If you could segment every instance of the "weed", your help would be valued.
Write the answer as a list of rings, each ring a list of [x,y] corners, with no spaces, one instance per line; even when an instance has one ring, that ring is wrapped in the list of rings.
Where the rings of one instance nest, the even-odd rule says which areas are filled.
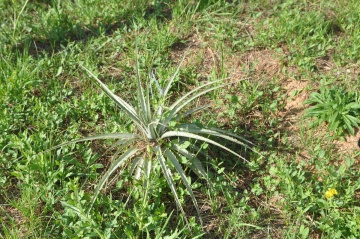
[[[184,164],[209,183],[209,178],[197,156],[204,147],[204,143],[213,145],[225,150],[246,161],[242,156],[223,145],[209,138],[210,136],[222,138],[248,148],[250,142],[241,137],[217,128],[204,128],[201,124],[183,123],[182,119],[208,107],[208,105],[202,105],[180,113],[182,109],[204,94],[222,87],[223,84],[213,86],[220,81],[209,82],[188,92],[169,106],[165,104],[169,97],[168,94],[172,84],[180,68],[180,64],[175,72],[167,82],[165,87],[161,86],[152,71],[143,88],[140,78],[141,74],[137,60],[137,85],[138,105],[134,107],[116,95],[91,72],[83,66],[82,67],[99,85],[104,92],[112,99],[119,108],[123,110],[136,126],[133,133],[115,133],[88,137],[68,142],[51,149],[55,149],[70,144],[89,140],[104,139],[114,139],[118,140],[111,148],[118,148],[112,158],[112,164],[98,184],[88,211],[89,212],[101,190],[114,172],[131,159],[130,172],[134,172],[134,179],[139,180],[142,174],[144,178],[143,193],[146,201],[149,188],[150,174],[158,162],[173,194],[177,205],[181,212],[186,215],[179,199],[174,180],[174,172],[179,174],[189,193],[199,216],[200,216],[199,208],[189,180],[181,164]],[[155,85],[157,93],[152,90]]]
[[[360,115],[360,94],[351,92],[346,92],[343,88],[335,86],[330,89],[324,86],[320,88],[320,92],[314,92],[310,95],[309,99],[304,102],[306,104],[315,105],[310,108],[306,111],[306,116],[310,117],[314,117],[318,118],[313,122],[314,125],[318,125],[326,121],[329,125],[329,130],[336,133],[336,135],[342,135],[345,129],[346,130],[353,135],[354,133],[354,127],[358,127],[358,124],[360,124],[360,119],[358,118]]]
[[[357,0],[339,1],[313,0],[309,1],[279,0],[218,1],[214,0],[189,1],[149,0],[124,1],[110,0],[38,0],[0,1],[0,158],[0,238],[174,238],[360,238],[359,199],[359,132],[350,121],[354,134],[337,141],[336,129],[343,135],[350,132],[341,112],[357,118],[357,109],[344,110],[355,101],[359,90],[360,5]],[[81,62],[112,91],[132,105],[137,114],[141,111],[141,98],[137,96],[137,81],[134,77],[136,58],[135,40],[140,50],[139,68],[142,76],[148,72],[147,66],[152,65],[160,87],[163,91],[174,71],[172,65],[180,61],[187,47],[192,47],[174,80],[167,98],[162,102],[158,87],[152,77],[141,82],[146,96],[147,82],[153,91],[151,102],[152,114],[163,103],[168,106],[198,86],[214,82],[198,91],[221,85],[218,79],[241,83],[219,88],[190,102],[177,115],[205,102],[211,103],[211,109],[169,123],[167,133],[189,122],[195,127],[212,126],[228,130],[256,142],[263,156],[260,160],[258,154],[243,154],[243,148],[225,139],[198,135],[225,145],[235,152],[246,157],[250,164],[245,164],[231,153],[218,147],[186,137],[173,137],[152,143],[143,135],[137,146],[145,148],[134,155],[152,155],[150,180],[143,173],[135,180],[136,170],[130,158],[111,175],[88,212],[90,203],[94,197],[93,187],[111,166],[111,158],[117,149],[112,147],[114,140],[81,142],[42,154],[37,154],[56,145],[84,136],[120,132],[141,133],[121,109],[114,107],[114,102],[78,69]],[[199,223],[194,204],[181,176],[168,158],[165,162],[171,173],[179,200],[185,212],[191,231],[187,228],[184,216],[176,207],[174,196],[155,152],[145,149],[149,146],[177,144],[196,155],[213,186],[206,187],[206,181],[191,171],[191,161],[184,156],[177,158],[195,195],[204,223]],[[311,119],[303,117],[304,109],[319,106],[319,102],[303,105],[308,92],[316,92],[324,102],[321,115],[328,124],[335,111],[340,113],[335,131],[324,131],[309,125],[314,121],[319,121],[320,113]],[[326,191],[334,188],[337,193],[327,200]],[[322,95],[318,81],[325,89]],[[171,110],[164,108],[164,117]],[[322,84],[324,78],[332,84]],[[332,88],[342,91],[329,93]],[[294,87],[295,94],[288,97]],[[106,185],[112,189],[105,192]]]

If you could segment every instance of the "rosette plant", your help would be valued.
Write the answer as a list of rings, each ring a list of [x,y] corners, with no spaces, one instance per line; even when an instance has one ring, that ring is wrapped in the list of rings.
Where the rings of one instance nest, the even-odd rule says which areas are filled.
[[[139,64],[137,59],[137,101],[135,106],[116,95],[88,69],[80,65],[88,74],[113,101],[131,120],[136,127],[132,133],[115,133],[93,136],[75,140],[56,146],[57,148],[70,144],[88,140],[105,139],[115,139],[114,144],[110,147],[117,150],[112,156],[112,164],[99,181],[95,189],[92,201],[88,210],[90,210],[101,190],[114,172],[120,172],[124,165],[129,165],[131,173],[136,180],[143,176],[144,188],[144,196],[146,197],[150,176],[155,164],[159,164],[162,172],[170,188],[178,208],[184,216],[186,221],[185,213],[179,199],[173,174],[179,174],[186,188],[199,215],[200,215],[198,204],[192,189],[190,181],[184,171],[184,166],[188,167],[200,177],[210,183],[208,176],[201,162],[197,156],[201,148],[201,143],[206,143],[220,148],[246,161],[241,155],[214,140],[215,136],[235,143],[247,148],[250,142],[238,135],[216,128],[205,128],[193,123],[182,123],[183,118],[208,107],[206,105],[193,108],[184,112],[184,108],[190,105],[194,100],[207,93],[215,90],[225,85],[219,80],[206,83],[190,91],[168,105],[166,103],[170,101],[169,92],[176,76],[185,57],[185,55],[173,75],[168,79],[163,88],[152,72],[143,85],[140,78]],[[157,88],[157,92],[152,92],[153,84]]]
[[[334,86],[330,88],[323,86],[320,88],[320,92],[315,92],[311,93],[310,97],[303,103],[313,105],[306,112],[305,116],[310,117],[316,117],[312,124],[315,125],[319,125],[324,122],[328,123],[329,130],[335,132],[337,136],[343,135],[346,130],[352,135],[356,134],[354,128],[358,127],[360,123],[360,94],[357,92],[351,92],[345,91],[345,89],[339,86]]]

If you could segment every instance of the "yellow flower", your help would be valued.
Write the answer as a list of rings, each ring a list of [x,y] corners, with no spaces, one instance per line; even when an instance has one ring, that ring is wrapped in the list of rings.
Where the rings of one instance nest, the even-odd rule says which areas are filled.
[[[325,193],[325,197],[328,199],[332,198],[333,196],[338,194],[336,189],[332,188],[329,188]]]

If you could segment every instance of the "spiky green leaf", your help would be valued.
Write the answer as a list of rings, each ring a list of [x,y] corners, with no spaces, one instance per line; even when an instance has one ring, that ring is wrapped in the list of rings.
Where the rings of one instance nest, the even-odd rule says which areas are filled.
[[[249,163],[250,162],[237,153],[226,147],[210,139],[192,133],[177,131],[168,131],[161,136],[162,139],[174,137],[181,137],[190,138],[206,142],[212,144],[229,152],[240,158]]]
[[[174,180],[170,169],[169,168],[163,155],[163,153],[160,147],[159,146],[155,146],[155,152],[157,156],[159,162],[163,173],[173,194],[174,196],[175,201],[178,208],[184,216],[185,214],[186,216],[185,211],[184,211],[179,198],[177,192]],[[184,217],[186,221],[187,225],[189,225],[189,224],[188,220]]]
[[[165,156],[169,159],[174,166],[176,170],[179,174],[181,176],[182,180],[186,187],[192,200],[197,212],[198,213],[201,224],[202,224],[202,220],[200,214],[200,212],[197,201],[191,187],[190,183],[187,178],[184,171],[183,170],[175,155],[168,149],[165,149],[163,152]]]
[[[103,83],[95,76],[92,72],[82,65],[80,65],[92,78],[96,80],[100,87],[116,104],[118,106],[127,114],[130,118],[141,130],[147,134],[147,130],[146,127],[139,117],[135,110],[133,106],[132,106],[121,98],[116,95]]]
[[[90,204],[90,206],[88,210],[88,214],[89,213],[98,195],[105,184],[108,180],[112,173],[118,168],[127,160],[135,156],[138,151],[138,148],[134,147],[133,147],[129,149],[124,153],[115,161],[114,162],[106,172],[97,185],[94,192],[93,198]]]

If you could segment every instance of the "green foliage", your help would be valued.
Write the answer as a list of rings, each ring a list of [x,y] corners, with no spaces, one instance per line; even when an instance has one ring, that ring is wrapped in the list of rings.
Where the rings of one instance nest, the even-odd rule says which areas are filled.
[[[345,129],[346,130],[353,135],[354,133],[354,128],[358,127],[360,123],[360,95],[356,92],[346,92],[343,88],[335,86],[330,88],[324,86],[320,88],[320,92],[314,92],[310,95],[309,99],[304,102],[306,104],[315,105],[307,109],[306,116],[310,117],[314,117],[318,118],[313,122],[316,126],[324,122],[327,122],[329,126],[329,130],[334,132],[338,135],[342,135]]]
[[[360,229],[357,223],[359,219],[357,215],[358,209],[356,195],[359,180],[357,177],[358,173],[351,170],[356,160],[348,157],[342,165],[336,167],[328,165],[327,159],[328,157],[318,153],[318,150],[311,154],[308,162],[300,164],[286,165],[285,161],[274,156],[269,157],[270,161],[276,160],[278,162],[277,167],[270,167],[270,177],[264,182],[267,187],[275,189],[272,193],[275,197],[280,198],[278,203],[284,206],[285,217],[290,228],[285,238],[309,238],[304,235],[313,233],[316,231],[325,238],[357,238],[360,234]],[[329,199],[325,193],[330,189],[334,189],[338,192]],[[316,167],[318,170],[324,173],[320,176],[307,168]],[[286,199],[281,199],[281,195],[287,195]],[[293,234],[301,236],[299,237],[294,237]]]
[[[138,101],[136,107],[117,96],[91,72],[83,66],[82,67],[96,82],[100,87],[131,120],[137,128],[131,133],[114,133],[88,137],[68,142],[51,149],[56,149],[70,144],[84,141],[100,139],[114,139],[118,141],[112,145],[111,149],[117,148],[111,159],[112,164],[108,170],[101,179],[96,188],[88,213],[101,190],[114,172],[123,166],[126,162],[131,160],[129,172],[134,173],[134,178],[138,181],[142,175],[144,177],[143,194],[146,201],[150,182],[151,173],[155,165],[159,164],[173,194],[178,208],[185,216],[176,188],[174,172],[179,174],[193,202],[199,216],[200,211],[191,186],[191,182],[185,172],[181,163],[188,167],[200,177],[210,183],[203,166],[197,155],[203,150],[202,143],[211,144],[229,152],[246,161],[241,155],[210,138],[215,137],[222,138],[247,148],[250,142],[239,136],[216,128],[205,128],[201,125],[190,123],[182,123],[182,119],[209,106],[202,105],[180,113],[182,109],[204,94],[216,90],[224,85],[212,86],[220,81],[209,82],[190,91],[168,106],[165,104],[168,100],[171,86],[180,68],[180,64],[163,88],[152,72],[145,82],[145,89],[140,79],[141,75],[137,60],[137,97]],[[157,94],[152,88],[157,88]]]
[[[331,79],[332,84],[346,87],[349,95],[359,92],[360,5],[357,0],[339,1],[315,0],[304,1],[280,0],[217,1],[213,0],[192,1],[148,0],[121,1],[115,0],[14,0],[0,2],[0,171],[0,238],[149,238],[359,238],[359,174],[357,138],[346,142],[346,148],[334,140],[334,133],[321,131],[308,125],[311,120],[302,119],[292,100],[318,90],[317,83],[320,79]],[[202,104],[211,104],[212,108],[179,120],[178,123],[195,122],[194,127],[204,127],[198,122],[206,122],[207,126],[219,127],[253,140],[262,150],[262,156],[246,152],[247,164],[230,153],[209,143],[202,144],[197,140],[172,138],[161,142],[173,141],[183,149],[196,152],[213,187],[206,187],[206,181],[191,171],[191,161],[184,156],[177,158],[197,199],[204,222],[200,224],[188,190],[170,160],[165,161],[171,170],[179,201],[184,208],[191,231],[187,228],[183,213],[177,213],[174,196],[156,158],[153,162],[146,196],[144,192],[146,177],[134,178],[130,159],[116,170],[102,189],[89,212],[89,205],[94,196],[93,187],[110,167],[111,156],[116,152],[111,139],[81,142],[42,154],[37,154],[63,142],[89,135],[134,132],[135,127],[124,111],[114,106],[115,102],[84,76],[78,64],[83,64],[111,90],[133,106],[139,106],[134,67],[136,63],[136,40],[141,54],[139,65],[142,78],[148,71],[147,66],[152,65],[159,84],[163,89],[188,46],[192,46],[172,85],[165,103],[168,107],[179,98],[198,86],[221,79],[231,82],[245,80],[211,92],[186,106],[179,113]],[[152,108],[160,106],[156,82],[149,80],[155,96]],[[301,84],[291,93],[294,82],[312,78],[304,89]],[[229,142],[228,147],[242,156],[242,147]],[[329,199],[325,197],[329,189],[335,189],[338,193]],[[209,137],[222,145],[227,139]],[[175,129],[176,123],[169,122],[169,129]],[[142,85],[146,90],[146,81],[142,79]],[[221,85],[216,82],[208,88]],[[350,151],[348,146],[357,148]]]

